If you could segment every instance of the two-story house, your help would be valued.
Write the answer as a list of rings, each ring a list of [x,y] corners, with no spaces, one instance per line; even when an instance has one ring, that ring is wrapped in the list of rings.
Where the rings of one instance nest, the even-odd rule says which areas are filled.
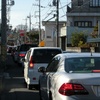
[[[77,31],[83,31],[87,34],[89,38],[91,38],[90,33],[91,35],[91,31],[92,33],[95,25],[96,26],[98,22],[99,24],[100,18],[100,0],[71,0],[71,1],[67,6],[67,14],[66,12],[67,20],[67,45],[68,47],[71,46],[71,42],[70,39],[72,32]],[[93,42],[93,39],[92,41],[89,39],[88,38],[87,42]],[[94,41],[95,43],[96,38]]]

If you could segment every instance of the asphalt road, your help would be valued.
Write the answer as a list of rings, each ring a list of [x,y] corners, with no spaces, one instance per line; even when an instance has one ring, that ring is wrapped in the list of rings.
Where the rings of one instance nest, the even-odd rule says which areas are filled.
[[[3,89],[0,96],[0,100],[39,100],[39,91],[34,88],[32,90],[28,90],[26,87],[26,85],[24,81],[23,74],[23,68],[19,65],[15,63],[10,55],[8,55],[7,58],[7,67],[4,73],[3,85]]]

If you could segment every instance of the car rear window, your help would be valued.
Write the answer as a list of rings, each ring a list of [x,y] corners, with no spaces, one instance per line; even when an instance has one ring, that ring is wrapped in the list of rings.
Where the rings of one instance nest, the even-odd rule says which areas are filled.
[[[35,44],[25,44],[20,46],[20,51],[28,51],[29,49],[29,48],[33,47],[37,47],[37,45]]]
[[[80,73],[87,72],[92,72],[94,70],[100,70],[100,57],[85,57],[81,58],[83,57],[79,58],[80,57],[76,58],[70,58],[65,60],[65,70],[70,73],[78,73],[76,72]]]
[[[34,52],[33,57],[33,61],[36,63],[49,63],[54,56],[62,52],[61,51],[60,49],[35,49]]]

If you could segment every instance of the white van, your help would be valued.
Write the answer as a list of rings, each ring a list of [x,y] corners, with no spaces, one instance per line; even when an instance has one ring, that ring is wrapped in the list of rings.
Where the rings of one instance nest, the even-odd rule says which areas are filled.
[[[28,90],[29,89],[32,89],[33,86],[38,86],[38,83],[39,77],[41,73],[38,72],[38,68],[42,66],[48,67],[47,66],[48,64],[54,56],[60,53],[62,53],[62,52],[61,48],[55,47],[33,47],[29,49],[26,54],[25,59],[23,59],[24,63],[24,78],[27,85]]]

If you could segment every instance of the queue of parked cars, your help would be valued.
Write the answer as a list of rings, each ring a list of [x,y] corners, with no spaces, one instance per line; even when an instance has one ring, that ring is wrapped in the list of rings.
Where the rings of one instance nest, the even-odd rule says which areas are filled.
[[[42,73],[39,78],[39,86],[40,100],[100,100],[100,53],[64,53],[56,55],[48,65],[46,68],[44,67],[43,66],[38,69],[39,70],[37,71]]]

